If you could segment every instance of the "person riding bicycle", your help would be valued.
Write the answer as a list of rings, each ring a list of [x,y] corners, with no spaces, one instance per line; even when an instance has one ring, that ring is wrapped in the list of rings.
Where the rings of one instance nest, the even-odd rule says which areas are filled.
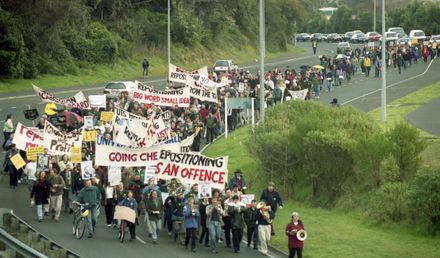
[[[138,211],[137,213],[138,205],[137,201],[133,198],[133,194],[132,190],[128,190],[126,198],[123,199],[119,204],[119,205],[123,206],[128,207],[135,211],[136,215],[136,221],[137,223]],[[133,241],[136,237],[135,231],[136,227],[136,223],[132,223],[128,221],[126,221],[127,225],[129,229],[130,235],[131,236],[130,241]]]
[[[87,217],[87,226],[89,234],[88,233],[88,238],[92,238],[94,233],[97,220],[96,216],[98,207],[101,200],[101,193],[99,189],[95,186],[93,186],[90,178],[84,179],[85,187],[78,192],[77,199],[78,203],[88,204],[86,208],[90,211]]]

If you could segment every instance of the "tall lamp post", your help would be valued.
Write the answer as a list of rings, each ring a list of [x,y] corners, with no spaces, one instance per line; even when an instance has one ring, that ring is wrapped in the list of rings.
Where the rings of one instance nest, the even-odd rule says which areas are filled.
[[[373,20],[373,31],[376,32],[376,20],[377,0],[372,0],[374,1],[374,5],[373,14],[374,12],[373,17],[374,17]]]
[[[171,42],[170,37],[170,1],[172,0],[168,0],[168,15],[167,32],[167,52],[168,66],[169,68],[170,62],[170,46]]]
[[[387,118],[386,109],[386,57],[386,46],[385,41],[386,43],[385,36],[385,2],[386,1],[382,0],[382,61],[382,80],[381,101],[381,118],[382,122],[386,122]]]
[[[260,76],[260,90],[259,94],[260,100],[260,118],[262,122],[264,122],[265,106],[264,100],[265,90],[264,83],[265,77],[264,70],[264,66],[265,44],[265,15],[264,4],[265,6],[264,0],[260,0],[259,5],[260,3],[259,12],[260,10],[259,19],[259,54]]]

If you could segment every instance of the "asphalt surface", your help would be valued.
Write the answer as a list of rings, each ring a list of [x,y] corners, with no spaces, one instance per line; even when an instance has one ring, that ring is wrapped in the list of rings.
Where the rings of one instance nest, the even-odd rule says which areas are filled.
[[[207,248],[197,244],[197,252],[193,253],[174,243],[171,238],[163,232],[159,237],[159,245],[153,245],[147,235],[145,226],[141,225],[137,229],[139,240],[122,244],[117,241],[117,230],[109,229],[104,225],[105,219],[103,212],[98,224],[96,236],[92,239],[76,240],[71,233],[71,216],[67,214],[62,214],[60,222],[56,223],[49,219],[41,223],[37,222],[35,209],[30,209],[27,188],[21,184],[17,190],[8,189],[8,176],[2,175],[0,179],[0,207],[13,208],[18,216],[22,217],[38,230],[67,248],[76,252],[84,257],[138,257],[142,255],[161,257],[206,257],[211,254]],[[381,79],[372,77],[366,78],[358,72],[353,78],[351,83],[345,83],[330,93],[323,91],[319,101],[328,104],[333,98],[337,98],[344,105],[352,105],[364,111],[369,111],[380,106],[380,95]],[[436,59],[428,65],[421,62],[412,66],[400,74],[393,68],[387,71],[387,101],[390,102],[416,90],[436,82],[440,80],[440,60]],[[32,90],[26,92],[6,94],[0,94],[0,115],[5,118],[8,113],[15,115],[15,122],[19,121],[29,126],[33,123],[24,119],[23,110],[29,108],[38,108],[41,114],[44,106]],[[287,64],[296,69],[303,64],[314,65],[319,63],[318,55],[324,55],[334,54],[337,45],[324,43],[319,45],[317,55],[313,56],[311,52],[310,42],[297,44],[305,47],[306,52],[296,57],[288,56],[267,61],[266,69],[273,69],[276,65],[283,71]],[[56,96],[64,98],[73,95],[79,90],[83,90],[86,95],[99,94],[103,91],[103,85],[89,85],[63,89],[51,90]],[[246,257],[261,256],[258,252],[249,249],[242,242],[242,251],[238,254],[234,254],[230,248],[220,247],[218,257],[229,257],[233,256]],[[159,87],[165,83],[165,78],[154,78],[146,80]],[[254,73],[258,67],[258,63],[239,65]],[[0,127],[5,123],[3,117],[0,121]],[[272,257],[279,257],[279,254],[272,254]],[[3,162],[3,155],[0,155],[0,161]],[[425,119],[434,120],[432,116]],[[420,117],[416,113],[413,117]],[[44,89],[44,84],[39,86]]]
[[[406,115],[406,120],[415,126],[431,134],[439,136],[440,134],[440,117],[439,113],[440,107],[440,98],[434,101],[415,110]]]

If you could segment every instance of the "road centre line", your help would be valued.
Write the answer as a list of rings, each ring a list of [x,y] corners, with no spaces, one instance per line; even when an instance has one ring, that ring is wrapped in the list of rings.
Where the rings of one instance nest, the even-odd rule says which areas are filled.
[[[386,89],[396,86],[400,84],[417,78],[426,74],[430,68],[432,64],[435,59],[434,59],[432,60],[431,60],[428,66],[424,72],[418,75],[410,77],[401,81],[391,84],[386,86]],[[373,94],[382,90],[383,89],[377,89],[375,90],[357,97],[353,98],[342,103],[341,102],[341,106],[349,103],[359,99]]]

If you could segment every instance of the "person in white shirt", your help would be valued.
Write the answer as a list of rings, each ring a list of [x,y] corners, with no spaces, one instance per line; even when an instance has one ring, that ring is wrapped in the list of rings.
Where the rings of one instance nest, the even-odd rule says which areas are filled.
[[[27,177],[27,185],[30,193],[32,190],[32,188],[34,184],[37,179],[36,174],[37,169],[37,165],[35,160],[31,160],[33,161],[29,161],[25,167],[24,172]]]

